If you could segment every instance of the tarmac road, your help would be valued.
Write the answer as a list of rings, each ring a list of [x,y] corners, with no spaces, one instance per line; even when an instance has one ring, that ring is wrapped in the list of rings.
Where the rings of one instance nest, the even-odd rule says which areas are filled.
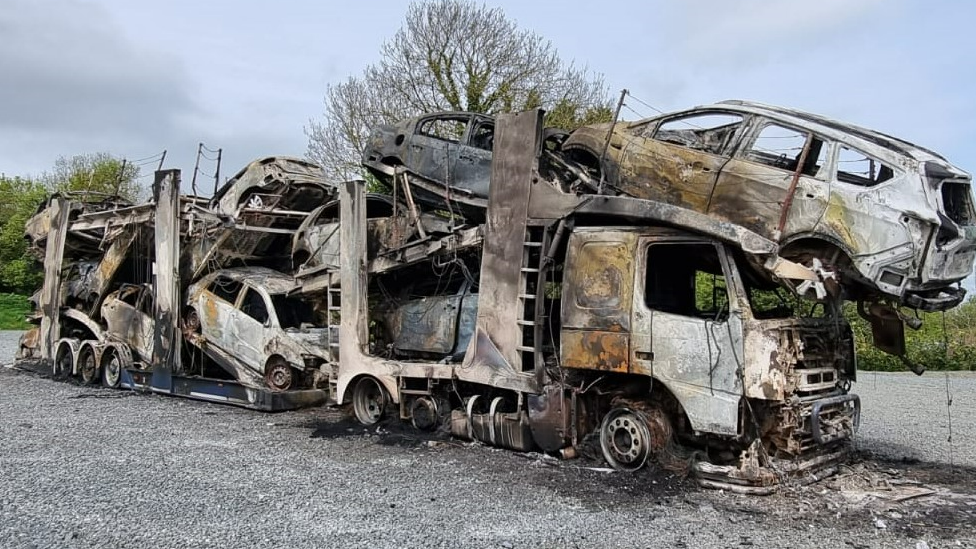
[[[855,390],[862,395],[863,417],[857,446],[867,457],[856,460],[840,476],[803,488],[787,487],[779,495],[754,497],[698,489],[693,483],[656,469],[629,474],[600,472],[601,463],[582,460],[564,462],[418,433],[395,422],[366,429],[332,408],[269,415],[221,405],[57,382],[36,374],[0,367],[0,548],[97,547],[169,548],[220,547],[847,547],[976,547],[976,405],[976,376],[950,376],[953,466],[949,465],[948,421],[944,375],[863,374]],[[0,365],[11,363],[18,333],[0,331]]]

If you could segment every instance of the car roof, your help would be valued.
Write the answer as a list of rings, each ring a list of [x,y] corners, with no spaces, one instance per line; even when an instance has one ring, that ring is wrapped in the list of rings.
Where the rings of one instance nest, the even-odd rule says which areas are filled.
[[[726,100],[715,104],[697,107],[692,110],[715,108],[759,115],[795,124],[823,134],[835,134],[839,133],[849,135],[900,154],[912,157],[918,160],[929,160],[933,158],[948,162],[943,156],[933,151],[896,137],[873,130],[804,111],[744,100]]]
[[[319,165],[306,159],[284,155],[270,156],[264,157],[251,161],[223,184],[210,199],[211,203],[216,204],[233,188],[244,175],[249,170],[260,165],[271,164],[281,160],[303,165],[308,168],[317,169],[322,169]],[[330,184],[323,179],[323,185],[327,186]]]
[[[282,294],[287,293],[295,287],[296,283],[293,277],[272,269],[264,267],[240,267],[236,268],[224,269],[212,273],[208,281],[219,276],[223,276],[241,282],[249,282],[253,285],[264,289],[270,294]]]

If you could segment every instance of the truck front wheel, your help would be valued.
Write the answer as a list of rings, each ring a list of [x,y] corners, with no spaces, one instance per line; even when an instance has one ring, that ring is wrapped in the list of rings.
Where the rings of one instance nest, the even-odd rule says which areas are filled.
[[[354,412],[358,421],[364,425],[373,425],[380,421],[383,417],[388,400],[386,392],[380,383],[374,378],[366,376],[360,379],[354,387],[352,399]]]

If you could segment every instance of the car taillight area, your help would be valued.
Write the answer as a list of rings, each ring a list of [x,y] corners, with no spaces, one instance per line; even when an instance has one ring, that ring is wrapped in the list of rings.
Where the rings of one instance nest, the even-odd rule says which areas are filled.
[[[962,226],[976,225],[976,214],[974,210],[971,183],[969,179],[948,179],[941,182],[941,191],[944,214],[955,223]]]

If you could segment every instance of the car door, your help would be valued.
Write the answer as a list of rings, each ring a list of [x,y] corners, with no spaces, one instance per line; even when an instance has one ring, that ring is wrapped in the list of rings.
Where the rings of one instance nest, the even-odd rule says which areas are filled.
[[[232,328],[239,313],[236,308],[236,304],[242,285],[239,281],[233,280],[225,276],[217,276],[208,284],[207,288],[199,293],[196,304],[201,333],[208,343],[214,345],[227,352],[233,354],[236,345]]]
[[[744,226],[768,238],[778,240],[797,234],[813,231],[826,208],[830,190],[826,163],[830,146],[826,140],[808,131],[775,121],[759,118],[733,158],[723,167],[710,202],[708,213],[718,218]],[[794,179],[796,183],[795,190],[791,191]]]
[[[469,192],[472,197],[487,199],[491,168],[493,142],[494,134],[494,120],[484,117],[476,117],[470,127],[464,142],[458,147],[457,160],[455,167],[455,186]]]
[[[257,288],[246,284],[238,303],[236,320],[231,328],[237,341],[238,357],[249,367],[263,374],[267,357],[264,349],[272,331],[271,307],[269,302]]]
[[[636,197],[662,201],[706,213],[711,194],[721,169],[730,160],[729,151],[743,125],[743,118],[740,114],[717,111],[708,111],[682,114],[648,126],[630,141],[621,144],[618,186],[623,192]]]
[[[445,185],[456,186],[455,166],[458,160],[458,155],[462,141],[467,134],[471,116],[466,113],[448,113],[434,115],[418,120],[408,148],[406,165],[416,174]]]

